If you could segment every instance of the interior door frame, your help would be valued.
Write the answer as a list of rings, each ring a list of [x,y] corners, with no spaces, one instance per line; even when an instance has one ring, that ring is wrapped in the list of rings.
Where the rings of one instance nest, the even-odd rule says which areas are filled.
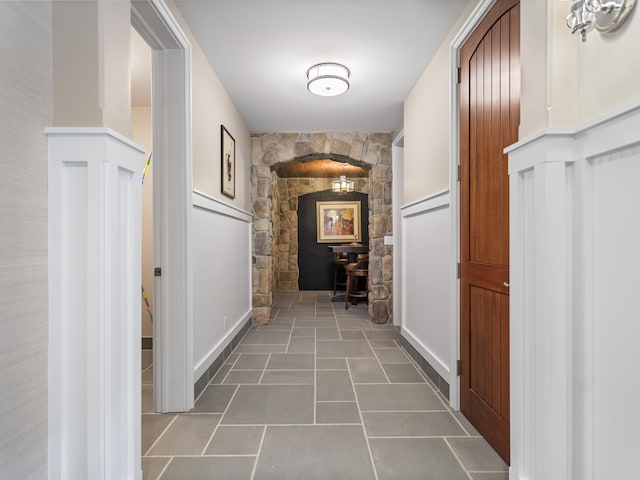
[[[456,367],[460,356],[460,280],[459,276],[460,254],[460,186],[459,178],[460,154],[460,98],[458,78],[458,70],[460,66],[460,50],[463,44],[481,22],[497,0],[481,0],[451,42],[449,49],[450,83],[449,81],[450,115],[449,173],[451,254],[450,258],[454,259],[451,266],[450,277],[450,306],[451,330],[450,334],[451,342],[450,376],[449,380],[450,392],[450,406],[456,410],[460,410],[460,378]]]
[[[154,283],[154,322],[153,326],[154,344],[153,356],[154,370],[154,410],[158,412],[185,412],[194,407],[193,321],[192,184],[191,61],[191,44],[163,0],[131,0],[131,24],[152,49],[152,101],[154,185],[153,206],[154,266],[162,270]]]
[[[403,312],[402,294],[403,290],[402,281],[403,274],[402,263],[402,241],[403,237],[402,230],[402,216],[401,209],[404,197],[404,128],[396,136],[392,142],[392,203],[393,215],[392,215],[393,227],[393,324],[400,327],[403,325],[402,310]]]

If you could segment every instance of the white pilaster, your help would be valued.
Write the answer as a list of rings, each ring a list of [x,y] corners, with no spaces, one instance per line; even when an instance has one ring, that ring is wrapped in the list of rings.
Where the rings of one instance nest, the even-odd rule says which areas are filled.
[[[141,174],[144,163],[144,150],[129,140],[106,128],[47,128],[49,155],[49,331],[49,478],[84,479],[140,478],[140,324]]]
[[[640,442],[630,426],[639,424],[640,418],[634,403],[640,392],[640,387],[633,379],[637,372],[635,352],[640,331],[640,307],[637,301],[637,273],[640,268],[637,241],[640,235],[637,207],[640,203],[640,105],[635,103],[576,130],[548,130],[508,148],[511,197],[511,458],[510,480],[593,480],[604,478],[638,478],[640,467],[634,456],[640,448]]]

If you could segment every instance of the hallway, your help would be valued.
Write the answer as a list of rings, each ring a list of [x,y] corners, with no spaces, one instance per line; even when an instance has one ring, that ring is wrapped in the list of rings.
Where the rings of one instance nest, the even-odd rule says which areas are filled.
[[[400,347],[400,333],[392,326],[371,324],[367,317],[367,306],[362,304],[345,311],[343,303],[332,303],[328,292],[304,292],[275,294],[272,324],[252,328],[197,400],[194,410],[184,415],[151,414],[152,367],[150,351],[143,351],[142,440],[144,480],[198,479],[251,480],[347,479],[410,480],[507,480],[507,467],[462,415],[449,410],[444,399]]]

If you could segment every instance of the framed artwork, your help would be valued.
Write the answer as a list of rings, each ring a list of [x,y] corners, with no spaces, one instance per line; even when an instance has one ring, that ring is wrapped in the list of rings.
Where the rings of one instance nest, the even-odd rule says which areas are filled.
[[[361,238],[361,203],[358,201],[316,201],[317,225],[317,243],[358,242]]]
[[[235,140],[224,126],[225,125],[221,125],[221,190],[224,195],[231,198],[235,198]]]

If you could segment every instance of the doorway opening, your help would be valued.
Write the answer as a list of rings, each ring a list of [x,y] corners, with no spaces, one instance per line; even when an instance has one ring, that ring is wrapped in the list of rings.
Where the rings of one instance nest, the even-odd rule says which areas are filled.
[[[183,412],[191,409],[194,401],[192,267],[192,221],[191,98],[191,45],[165,3],[158,0],[131,0],[131,22],[133,27],[151,49],[152,65],[151,90],[153,146],[153,294],[153,410],[157,412]]]

